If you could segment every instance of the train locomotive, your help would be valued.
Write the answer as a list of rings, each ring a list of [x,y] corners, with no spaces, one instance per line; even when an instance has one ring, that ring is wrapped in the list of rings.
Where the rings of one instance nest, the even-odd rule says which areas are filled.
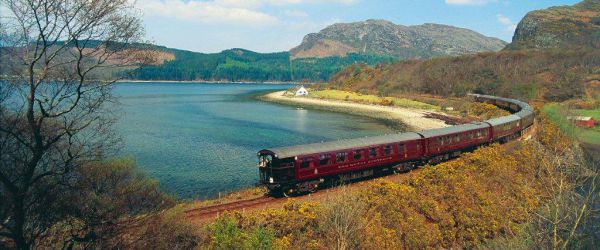
[[[452,158],[481,146],[496,142],[505,142],[519,137],[534,124],[534,111],[527,103],[517,100],[486,95],[472,94],[474,101],[488,103],[511,112],[510,115],[479,122],[470,123],[437,129],[361,138],[266,149],[258,151],[260,184],[266,186],[273,196],[289,196],[316,191],[324,183],[341,183],[390,172],[408,171],[420,165],[438,163]]]

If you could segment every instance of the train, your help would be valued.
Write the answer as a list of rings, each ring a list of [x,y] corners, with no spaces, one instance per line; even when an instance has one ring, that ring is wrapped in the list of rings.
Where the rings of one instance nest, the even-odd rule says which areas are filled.
[[[258,151],[259,184],[266,186],[272,196],[283,196],[287,197],[314,192],[325,183],[331,184],[348,182],[393,172],[405,172],[426,164],[435,164],[458,156],[462,153],[471,151],[479,147],[493,143],[504,143],[519,137],[534,124],[534,111],[530,105],[518,100],[487,95],[470,94],[474,101],[492,104],[511,113],[511,115],[495,118],[479,122],[475,122],[436,129],[334,141],[265,149]]]

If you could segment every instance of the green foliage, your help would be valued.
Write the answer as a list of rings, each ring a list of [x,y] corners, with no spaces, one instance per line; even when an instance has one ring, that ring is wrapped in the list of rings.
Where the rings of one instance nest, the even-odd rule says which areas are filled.
[[[238,227],[237,223],[233,217],[224,216],[219,218],[216,222],[212,224],[211,230],[212,236],[212,247],[215,249],[244,249],[245,245],[245,237],[244,233],[241,228]]]
[[[209,228],[211,234],[210,249],[221,249],[225,250],[234,249],[248,249],[267,250],[272,249],[275,237],[273,229],[259,226],[254,226],[250,228],[243,229],[239,226],[238,221],[234,215],[226,215],[218,218],[216,222],[212,223]]]
[[[567,116],[575,116],[579,115],[592,116],[596,121],[600,120],[600,109],[589,110],[585,110],[569,109],[557,103],[545,104],[541,111],[545,115],[560,127],[561,130],[565,133],[579,139],[583,142],[599,145],[600,143],[600,127],[596,126],[595,128],[582,128],[574,125],[571,121],[567,120]]]
[[[273,230],[268,228],[260,227],[256,227],[255,229],[251,231],[249,236],[248,239],[248,245],[250,249],[264,250],[268,250],[272,249],[274,240],[275,239]]]
[[[335,73],[347,66],[357,62],[361,62],[371,65],[393,61],[392,57],[386,56],[355,54],[350,54],[344,57],[310,58],[305,58],[290,60],[289,52],[267,53],[258,53],[241,49],[234,49],[212,54],[206,54],[160,47],[156,47],[157,50],[174,54],[175,59],[159,65],[149,66],[137,69],[132,72],[122,73],[133,79],[144,80],[174,80],[181,81],[198,80],[231,81],[255,81],[259,82],[270,81],[300,81],[305,80],[314,82],[327,80]]]

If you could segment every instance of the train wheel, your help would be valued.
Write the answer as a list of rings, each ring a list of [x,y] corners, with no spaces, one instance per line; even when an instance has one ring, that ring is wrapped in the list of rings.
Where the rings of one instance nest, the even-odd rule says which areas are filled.
[[[293,197],[295,193],[295,191],[294,190],[290,188],[287,188],[282,191],[283,196],[287,197],[288,198]]]

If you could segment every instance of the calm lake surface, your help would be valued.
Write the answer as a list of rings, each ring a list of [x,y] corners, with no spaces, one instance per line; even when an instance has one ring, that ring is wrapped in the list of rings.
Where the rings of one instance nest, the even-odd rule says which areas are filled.
[[[153,83],[118,83],[113,91],[120,102],[120,118],[117,124],[117,132],[122,136],[124,143],[122,155],[135,157],[139,166],[153,178],[157,178],[163,189],[182,198],[202,198],[218,196],[218,192],[226,193],[241,188],[254,186],[258,179],[257,161],[256,154],[260,149],[282,146],[393,133],[391,129],[375,120],[336,113],[311,110],[300,110],[294,107],[275,104],[254,99],[253,96],[264,92],[288,89],[294,85],[242,84]]]

